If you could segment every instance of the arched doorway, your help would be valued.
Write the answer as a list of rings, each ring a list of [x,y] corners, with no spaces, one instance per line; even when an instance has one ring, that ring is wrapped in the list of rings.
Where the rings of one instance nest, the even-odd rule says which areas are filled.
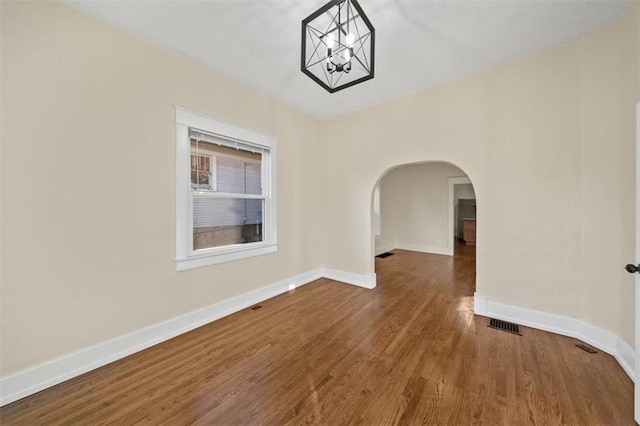
[[[405,252],[422,253],[410,257],[419,262],[428,261],[438,268],[449,268],[452,274],[463,274],[468,278],[473,276],[469,297],[475,292],[475,260],[477,219],[476,194],[470,178],[462,169],[448,162],[437,161],[405,164],[390,168],[378,180],[372,192],[371,212],[372,216],[372,241],[375,271],[377,275],[377,285],[384,284],[383,278],[377,274],[381,266],[394,262],[390,258],[395,255],[410,256]]]

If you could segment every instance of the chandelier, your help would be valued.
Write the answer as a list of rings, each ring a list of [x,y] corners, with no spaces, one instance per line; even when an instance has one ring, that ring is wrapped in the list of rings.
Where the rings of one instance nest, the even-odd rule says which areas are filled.
[[[371,23],[363,11],[357,0],[332,0],[302,21],[302,43],[301,70],[312,79],[331,93],[338,91],[370,79],[374,78],[374,53],[375,31]]]

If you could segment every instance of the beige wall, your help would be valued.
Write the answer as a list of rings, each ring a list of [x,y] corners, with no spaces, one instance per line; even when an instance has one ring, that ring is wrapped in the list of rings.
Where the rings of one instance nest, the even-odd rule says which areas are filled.
[[[392,170],[381,179],[381,213],[382,236],[376,239],[376,252],[380,252],[382,248],[401,248],[438,253],[448,250],[450,245],[448,239],[450,217],[449,219],[449,177],[462,177],[466,175],[458,167],[445,163],[424,163],[403,166]]]
[[[147,44],[64,5],[38,2],[5,3],[3,7],[4,71],[3,151],[3,203],[2,376],[263,286],[321,267],[320,246],[308,243],[319,239],[319,163],[304,160],[319,157],[318,122],[191,62]],[[174,105],[178,105],[279,137],[278,178],[279,253],[179,273],[175,272]]]
[[[580,303],[580,317],[595,325],[615,332],[630,343],[634,342],[634,293],[633,277],[624,270],[624,265],[635,259],[634,251],[635,237],[635,108],[640,99],[640,69],[638,65],[638,33],[640,26],[637,11],[640,7],[640,3],[634,3],[633,7],[618,24],[588,38],[580,43],[579,58],[579,109],[581,121],[581,151],[580,220],[582,287]]]
[[[634,255],[634,104],[640,100],[639,44],[640,8],[635,2],[620,21],[574,44],[328,122],[317,122],[245,87],[61,5],[36,2],[2,3],[3,69],[2,154],[2,374],[3,376],[321,266],[364,275],[373,272],[373,241],[370,222],[371,196],[375,182],[392,166],[420,161],[446,161],[458,165],[473,181],[478,199],[478,292],[492,300],[583,319],[633,342],[633,280],[621,269]],[[279,253],[178,273],[172,261],[175,254],[173,105],[179,105],[279,137],[278,182]],[[98,245],[86,229],[100,229]]]
[[[447,161],[460,167],[473,180],[478,202],[477,293],[495,301],[577,318],[619,335],[633,345],[633,279],[621,269],[634,255],[634,110],[638,97],[638,3],[634,3],[620,20],[578,42],[334,120],[323,131],[325,173],[323,193],[324,225],[323,253],[325,267],[363,274],[373,272],[372,243],[369,220],[371,190],[379,177],[393,166],[419,161]]]

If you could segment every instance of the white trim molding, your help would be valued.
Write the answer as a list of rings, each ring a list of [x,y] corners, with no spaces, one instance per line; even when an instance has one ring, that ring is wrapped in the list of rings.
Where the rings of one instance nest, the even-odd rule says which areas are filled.
[[[389,244],[376,249],[375,252],[375,256],[387,252],[397,249],[409,251],[420,252],[424,253],[442,255],[453,256],[453,248],[430,246],[420,245],[414,244],[397,243],[393,244]]]
[[[389,252],[390,251],[396,248],[393,244],[388,244],[383,246],[375,248],[375,256],[377,256],[383,253]]]
[[[114,339],[76,352],[0,379],[0,407],[122,358],[150,347],[258,303],[322,278],[322,269],[317,269],[231,298]]]
[[[331,269],[323,268],[322,271],[322,276],[329,279],[356,286],[361,287],[368,289],[372,289],[376,287],[376,273],[370,275],[362,274],[356,274],[348,272]]]
[[[635,191],[636,198],[635,221],[635,252],[636,256],[635,261],[640,260],[640,102],[636,106],[636,171],[635,180],[636,184]],[[634,273],[634,285],[635,289],[634,304],[635,310],[634,314],[635,336],[635,352],[640,353],[640,276]],[[634,384],[634,418],[637,423],[640,422],[640,380]],[[636,359],[636,363],[629,364],[634,368],[634,372],[640,375],[640,357]]]
[[[626,342],[616,335],[577,319],[560,315],[543,312],[520,307],[493,302],[476,293],[474,297],[475,314],[516,323],[521,325],[546,331],[578,339],[587,343],[613,356],[631,379],[635,382],[635,352]]]
[[[160,343],[214,321],[271,298],[325,277],[332,280],[369,289],[376,288],[376,275],[362,275],[329,269],[319,268],[251,291],[154,325],[70,354],[0,379],[0,407],[60,383]]]
[[[398,249],[419,252],[442,255],[454,256],[453,247],[444,247],[428,246],[412,244],[397,243],[394,248]]]

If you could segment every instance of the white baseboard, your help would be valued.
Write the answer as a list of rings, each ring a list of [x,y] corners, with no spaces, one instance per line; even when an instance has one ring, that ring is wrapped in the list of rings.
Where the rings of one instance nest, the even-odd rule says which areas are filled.
[[[0,379],[0,407],[7,404],[157,344],[265,300],[323,277],[370,289],[376,287],[376,275],[356,274],[330,269],[317,269],[255,290],[120,337],[62,357]],[[614,356],[628,375],[634,380],[635,353],[633,349],[618,336],[575,319],[517,307],[490,302],[484,297],[475,295],[475,311],[477,315],[489,316],[580,339]]]
[[[475,307],[474,311],[478,315],[490,317],[516,323],[525,326],[551,332],[581,340],[615,357],[618,362],[630,378],[635,382],[635,352],[627,343],[618,336],[612,333],[591,325],[580,320],[564,316],[508,305],[492,302],[486,298],[476,294],[474,298]]]
[[[389,244],[375,249],[375,256],[377,256],[383,253],[389,252],[395,248],[395,245],[391,244]]]
[[[625,371],[630,378],[635,382],[635,350],[630,346],[626,342],[620,338],[618,338],[616,344],[616,353],[613,355],[621,366]]]
[[[322,269],[317,269],[312,271],[272,284],[166,321],[56,359],[0,379],[0,407],[7,404],[127,356],[231,314],[255,304],[311,282],[322,277]],[[373,282],[375,287],[375,277]]]
[[[453,256],[453,248],[420,245],[412,244],[400,243],[396,243],[395,248],[403,250],[413,251],[434,254]]]
[[[432,254],[437,254],[444,255],[453,256],[453,249],[451,248],[421,245],[402,243],[396,243],[394,244],[389,244],[375,249],[375,255],[377,255],[397,249],[427,253]]]
[[[376,274],[367,275],[363,274],[356,274],[348,272],[324,268],[322,271],[322,276],[326,278],[361,287],[369,289],[372,289],[376,287]]]

